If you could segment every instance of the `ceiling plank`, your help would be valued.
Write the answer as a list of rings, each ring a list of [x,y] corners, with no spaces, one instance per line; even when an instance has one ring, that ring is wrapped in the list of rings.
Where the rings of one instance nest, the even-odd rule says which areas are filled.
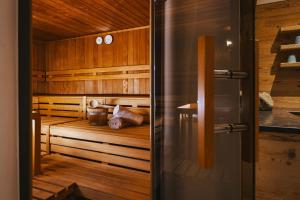
[[[137,27],[148,26],[150,23],[150,0],[72,0],[32,0],[32,15],[33,37],[38,40],[57,40],[76,37],[104,32],[109,32]]]

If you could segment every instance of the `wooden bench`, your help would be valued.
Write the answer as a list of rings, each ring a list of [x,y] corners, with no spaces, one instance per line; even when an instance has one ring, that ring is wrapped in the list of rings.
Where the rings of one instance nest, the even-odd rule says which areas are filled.
[[[80,118],[75,118],[57,117],[42,117],[41,120],[41,148],[42,154],[49,154],[50,152],[50,127],[53,125],[61,124],[69,122],[81,120]]]
[[[129,199],[133,200],[140,199],[150,199],[150,127],[148,123],[137,127],[130,127],[118,130],[113,130],[106,126],[92,126],[80,114],[77,118],[65,116],[58,118],[58,114],[42,117],[42,149],[51,153],[42,159],[42,167],[43,176],[51,179],[67,181],[73,182],[77,184],[80,191],[80,195],[92,199],[98,198],[109,199]],[[150,108],[150,99],[138,97],[83,97],[87,100],[85,105],[77,104],[86,108],[91,100],[97,100],[102,104],[114,106],[118,104],[127,108],[134,112],[144,115],[146,122],[149,122]],[[51,97],[43,97],[41,103],[37,99],[38,108],[44,108],[45,101]],[[65,97],[59,97],[60,105],[61,109],[63,103],[71,104],[62,99]],[[108,110],[111,116],[112,109]]]
[[[89,125],[88,120],[78,121],[50,126],[50,136],[51,152],[59,153],[95,161],[100,161],[106,163],[150,172],[150,132],[149,125],[146,125],[138,127],[130,127],[118,130],[113,130],[106,126],[93,126]]]
[[[38,111],[42,117],[41,120],[41,146],[42,154],[50,154],[50,126],[53,125],[84,119],[86,118],[86,97],[78,96],[34,96],[32,102],[33,100],[33,110]]]
[[[147,172],[150,172],[150,128],[149,124],[145,124],[142,126],[125,128],[118,130],[113,130],[107,126],[91,126],[86,119],[85,120],[77,121],[54,125],[50,126],[50,136],[51,152],[92,160],[122,167],[135,169]],[[87,97],[87,103],[94,99],[101,101],[107,105],[115,106],[116,105],[121,105],[129,109],[134,112],[139,113],[145,116],[146,122],[149,121],[150,106],[150,102],[149,98],[119,97],[101,97],[97,98],[93,97]],[[112,114],[112,109],[108,111]]]
[[[58,97],[46,96],[38,97],[38,107],[41,115],[52,114],[42,118],[42,124],[41,149],[48,154],[51,153],[58,153],[90,160],[98,161],[114,165],[141,170],[146,172],[150,172],[150,128],[149,123],[139,127],[130,127],[118,130],[113,130],[106,126],[91,126],[85,118],[82,114],[67,116],[65,110],[66,108],[76,110],[76,113],[87,113],[82,109],[86,109],[91,100],[97,100],[100,104],[111,105],[111,106],[120,105],[125,107],[132,111],[143,115],[146,123],[149,122],[150,108],[150,99],[141,97],[66,97],[62,96]],[[83,108],[68,107],[70,105],[75,104]],[[113,110],[109,109],[110,116]],[[57,117],[62,113],[62,117]],[[52,115],[56,117],[51,117]]]

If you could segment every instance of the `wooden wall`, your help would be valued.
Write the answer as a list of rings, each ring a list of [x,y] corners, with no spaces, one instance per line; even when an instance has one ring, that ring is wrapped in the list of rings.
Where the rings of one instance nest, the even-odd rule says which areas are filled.
[[[41,41],[35,40],[34,40],[32,44],[32,53],[31,51],[32,57],[32,72],[33,76],[32,85],[32,90],[34,94],[42,94],[46,92],[46,82],[42,80],[43,79],[38,80],[38,77],[41,77],[41,73],[45,73],[45,43]]]
[[[45,55],[40,57],[45,59],[45,67],[47,72],[61,70],[85,69],[106,67],[110,67],[134,65],[150,65],[150,35],[148,26],[143,28],[133,29],[125,31],[114,32],[112,33],[114,40],[111,45],[101,44],[103,45],[97,45],[95,41],[98,36],[107,34],[101,34],[81,37],[70,39],[46,42],[45,45]],[[44,94],[45,93],[50,94],[123,94],[146,95],[150,94],[150,78],[119,80],[97,80],[75,81],[51,82],[47,82]],[[37,48],[34,48],[33,52],[37,51]],[[43,60],[38,58],[38,62]],[[39,55],[34,57],[39,58]]]
[[[78,69],[106,67],[149,64],[149,28],[122,32],[112,33],[114,40],[111,45],[97,45],[95,41],[98,35],[88,36],[65,40],[50,42],[46,43],[46,67],[47,71],[74,69]],[[87,81],[59,82],[53,82],[47,83],[47,92],[50,94],[149,94],[150,90],[150,83],[149,79],[129,79],[126,84],[123,80],[109,80]],[[129,85],[125,90],[125,84]]]
[[[288,54],[279,53],[279,48],[280,44],[289,43],[294,40],[294,36],[288,37],[285,35],[279,34],[279,27],[284,26],[295,25],[300,23],[300,0],[287,0],[287,1],[257,6],[256,17],[256,36],[259,41],[259,91],[270,92],[273,98],[276,107],[293,108],[300,108],[300,86],[299,81],[300,73],[300,69],[280,69],[279,65],[281,61],[286,61]]]
[[[256,200],[284,200],[293,200],[300,199],[300,172],[299,174],[300,160],[299,156],[300,148],[300,134],[283,133],[267,132],[262,132],[260,135],[259,150],[260,148],[258,160],[256,164]]]

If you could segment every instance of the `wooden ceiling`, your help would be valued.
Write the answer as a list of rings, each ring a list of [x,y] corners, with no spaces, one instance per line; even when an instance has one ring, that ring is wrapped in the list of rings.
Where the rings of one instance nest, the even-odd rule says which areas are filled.
[[[75,37],[92,34],[127,29],[149,25],[150,21],[150,0],[32,0],[32,15],[33,37],[38,40],[56,40]]]

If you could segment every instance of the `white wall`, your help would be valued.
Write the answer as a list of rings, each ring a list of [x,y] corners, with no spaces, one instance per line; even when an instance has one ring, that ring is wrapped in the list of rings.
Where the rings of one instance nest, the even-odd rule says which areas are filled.
[[[17,0],[0,0],[0,200],[18,200],[18,161],[17,125],[17,63]]]

